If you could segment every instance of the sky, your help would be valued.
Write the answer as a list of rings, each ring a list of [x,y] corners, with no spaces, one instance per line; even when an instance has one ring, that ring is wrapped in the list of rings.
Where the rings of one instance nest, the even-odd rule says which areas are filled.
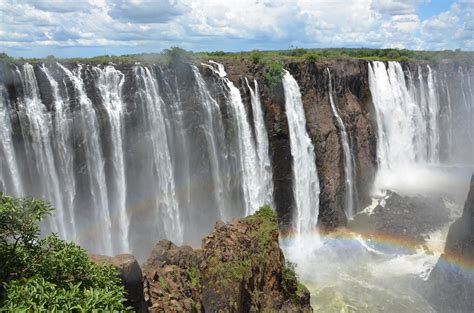
[[[175,46],[194,51],[236,51],[286,49],[298,47],[305,48],[345,47],[398,48],[421,50],[438,50],[451,49],[474,50],[474,0],[128,0],[0,0],[0,51],[16,57],[43,57],[49,55],[60,57],[87,57],[106,54],[117,55],[146,52],[156,52]]]

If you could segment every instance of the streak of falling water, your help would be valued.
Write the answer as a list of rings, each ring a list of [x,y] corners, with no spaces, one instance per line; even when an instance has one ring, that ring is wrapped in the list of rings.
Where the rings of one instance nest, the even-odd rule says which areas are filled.
[[[428,161],[432,163],[439,163],[439,132],[438,121],[439,111],[438,100],[435,88],[435,80],[434,76],[433,71],[429,65],[427,65],[428,71],[428,84],[429,106],[429,148]]]
[[[209,93],[205,82],[196,66],[192,66],[193,73],[196,79],[200,101],[205,113],[204,120],[205,132],[207,147],[210,159],[210,169],[213,182],[215,202],[221,218],[223,220],[227,220],[227,214],[226,210],[228,203],[226,195],[227,179],[222,179],[221,174],[222,173],[228,172],[222,168],[226,165],[220,163],[217,148],[217,144],[216,140],[223,140],[223,134],[224,130],[218,104]],[[228,159],[226,155],[224,159]]]
[[[106,66],[103,70],[94,66],[94,70],[98,75],[98,79],[97,84],[100,91],[100,95],[110,123],[111,130],[110,135],[112,143],[111,148],[111,159],[113,170],[111,182],[107,187],[112,191],[109,197],[109,202],[113,209],[118,211],[117,214],[113,214],[111,220],[113,233],[117,234],[120,239],[115,242],[114,252],[130,252],[128,236],[130,220],[126,205],[127,186],[126,183],[123,144],[122,140],[123,136],[123,115],[124,105],[121,97],[124,80],[124,75],[112,66]]]
[[[306,130],[306,121],[300,90],[296,81],[288,71],[285,71],[282,80],[284,89],[286,113],[289,129],[291,154],[293,158],[293,189],[296,207],[294,220],[296,231],[303,234],[308,233],[315,229],[318,221],[319,207],[319,196],[320,190],[318,176],[316,167],[314,147]]]
[[[20,107],[26,119],[22,119],[23,125],[23,129],[29,129],[29,139],[25,138],[25,141],[31,140],[30,161],[30,166],[35,167],[34,172],[39,176],[35,178],[42,182],[41,186],[36,186],[35,195],[42,199],[51,201],[56,208],[54,220],[49,219],[49,226],[52,231],[58,232],[60,236],[66,237],[66,229],[64,223],[64,213],[58,174],[56,170],[52,144],[49,131],[51,123],[50,117],[47,113],[46,107],[41,101],[39,90],[34,70],[32,65],[27,63],[23,65],[23,76],[18,69],[19,75],[21,79],[25,96],[24,100]],[[28,135],[25,132],[24,137]]]
[[[3,85],[0,85],[0,153],[0,190],[16,196],[23,194],[23,189],[21,185],[21,179],[19,176],[19,171],[16,159],[16,154],[13,146],[12,137],[12,126],[10,120],[10,116],[8,108],[8,96]]]
[[[344,163],[345,185],[345,210],[346,216],[350,219],[352,218],[355,212],[354,203],[354,161],[351,152],[348,135],[344,124],[342,119],[339,114],[335,103],[333,94],[334,92],[332,85],[331,74],[329,68],[327,68],[328,78],[328,82],[329,98],[333,114],[338,124],[340,130],[341,144],[343,149]]]
[[[85,90],[84,82],[81,77],[82,69],[81,64],[72,72],[61,64],[57,64],[65,73],[73,85],[76,97],[80,105],[80,119],[79,117],[80,128],[84,134],[84,146],[86,157],[87,172],[90,188],[91,199],[94,210],[94,229],[93,233],[97,235],[95,246],[97,250],[104,254],[109,255],[113,255],[112,235],[111,231],[112,227],[109,209],[109,205],[104,165],[104,160],[101,148],[102,147],[99,135],[99,125],[97,116],[92,103],[88,97]]]
[[[64,238],[68,240],[74,240],[77,236],[74,206],[74,202],[76,194],[76,183],[73,164],[74,158],[74,154],[72,150],[70,139],[72,126],[70,113],[66,103],[61,96],[59,90],[59,86],[57,82],[52,76],[47,67],[43,65],[40,68],[47,78],[50,84],[54,101],[53,124],[53,134],[51,137],[56,156],[56,167],[58,171],[60,182],[63,207],[65,211],[65,226],[68,230]]]
[[[258,195],[260,205],[266,204],[273,206],[273,190],[272,169],[269,154],[269,149],[268,136],[265,124],[257,81],[254,79],[254,90],[250,85],[246,77],[245,80],[251,96],[251,102],[255,132],[256,145],[258,161],[258,167],[257,169],[259,173],[257,178],[260,179],[259,186],[259,197]]]
[[[141,88],[140,95],[146,107],[145,113],[146,113],[145,119],[152,134],[151,139],[151,147],[153,154],[154,169],[157,180],[156,184],[158,189],[156,193],[158,197],[156,201],[158,211],[156,215],[156,226],[160,223],[160,217],[167,237],[171,240],[179,244],[183,242],[183,232],[178,204],[173,171],[165,125],[164,108],[163,110],[164,103],[158,92],[158,86],[155,73],[147,67],[138,67],[137,70]]]
[[[260,190],[266,187],[261,185],[258,177],[259,171],[255,142],[252,137],[251,127],[250,126],[247,113],[245,109],[239,89],[228,79],[223,65],[213,61],[209,61],[211,69],[222,78],[229,91],[228,104],[232,110],[233,115],[237,126],[237,136],[241,170],[242,172],[242,186],[244,197],[245,215],[249,215],[255,212],[263,204],[259,198]]]

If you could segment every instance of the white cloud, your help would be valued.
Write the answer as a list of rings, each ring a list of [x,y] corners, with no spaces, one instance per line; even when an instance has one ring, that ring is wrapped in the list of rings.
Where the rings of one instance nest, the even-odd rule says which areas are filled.
[[[470,1],[460,1],[453,4],[448,11],[436,15],[422,22],[420,31],[421,33],[421,39],[424,42],[427,49],[447,49],[460,48],[473,51],[474,47],[473,37],[474,39],[474,2]]]
[[[122,53],[154,50],[158,51],[173,45],[195,50],[236,50],[288,48],[292,46],[321,47],[342,46],[391,47],[418,49],[437,49],[454,48],[473,49],[474,25],[473,1],[467,0],[456,1],[448,10],[421,21],[418,12],[420,5],[429,1],[425,0],[247,0],[232,1],[212,0],[95,0],[80,1],[58,0],[1,0],[0,5],[0,44],[6,48],[8,53],[21,55],[23,49],[29,49],[32,56],[36,53],[63,53],[66,47],[75,48],[78,55],[84,50],[88,53],[112,51]]]
[[[118,20],[135,23],[165,23],[185,13],[186,9],[179,1],[173,0],[136,0],[132,1],[122,0],[118,0],[110,3],[110,9],[108,12],[111,17]]]

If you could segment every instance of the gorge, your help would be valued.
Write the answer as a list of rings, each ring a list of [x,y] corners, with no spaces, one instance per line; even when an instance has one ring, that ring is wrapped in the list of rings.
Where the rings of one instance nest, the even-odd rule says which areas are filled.
[[[324,293],[335,294],[329,281],[338,275],[352,277],[379,287],[384,299],[390,298],[377,280],[352,271],[368,263],[375,271],[389,265],[410,277],[430,271],[443,250],[430,247],[434,232],[442,238],[448,225],[457,217],[464,202],[474,164],[474,69],[472,64],[454,61],[431,63],[420,61],[389,62],[358,60],[285,61],[277,83],[270,82],[263,74],[262,65],[250,60],[238,60],[224,57],[217,61],[188,62],[176,59],[169,65],[116,63],[104,64],[46,63],[0,64],[0,191],[16,196],[29,195],[50,201],[57,210],[42,226],[43,233],[56,232],[63,239],[75,241],[92,253],[111,255],[130,252],[143,262],[156,242],[165,238],[175,243],[197,246],[218,219],[226,222],[252,214],[263,205],[273,206],[277,212],[285,257],[296,263],[300,276],[308,285],[315,303],[327,309],[334,304]],[[399,212],[392,191],[405,196],[439,199],[446,222],[427,233],[419,233],[430,251],[423,254],[378,246],[376,237],[361,237],[352,231],[362,214],[375,219],[393,204],[393,212]],[[352,281],[343,279],[345,287],[338,286],[346,305],[363,308],[366,295],[356,304],[349,289],[360,290]],[[407,300],[407,308],[421,312],[433,309],[420,296],[413,305]],[[410,216],[415,222],[424,218],[414,206]],[[401,289],[406,282],[397,277],[395,285]],[[347,250],[355,254],[342,261]],[[311,286],[311,282],[322,284],[325,288]],[[389,289],[398,296],[399,289]],[[321,273],[312,274],[317,266]]]

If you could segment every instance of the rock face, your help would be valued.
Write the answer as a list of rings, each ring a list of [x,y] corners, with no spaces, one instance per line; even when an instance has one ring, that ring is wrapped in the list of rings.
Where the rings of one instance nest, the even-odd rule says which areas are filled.
[[[311,312],[309,292],[303,285],[299,284],[292,268],[286,263],[278,242],[278,227],[275,213],[266,206],[252,216],[226,224],[218,222],[211,233],[202,240],[202,248],[195,250],[188,246],[178,247],[168,241],[161,241],[155,247],[143,267],[144,275],[145,297],[149,309],[154,312],[184,311],[229,312],[254,312],[267,310],[272,311]]]
[[[147,312],[147,308],[144,300],[143,285],[143,278],[141,269],[137,261],[133,255],[127,254],[122,254],[114,257],[95,255],[90,255],[91,260],[96,263],[108,263],[113,265],[118,270],[120,278],[127,294],[126,296],[127,300],[126,304],[134,308],[136,312]]]
[[[470,190],[464,208],[462,217],[452,224],[449,231],[444,253],[431,273],[428,282],[428,297],[430,300],[440,312],[474,312],[474,275],[471,270],[474,265],[474,174],[471,179]]]
[[[334,98],[349,137],[351,149],[354,156],[356,177],[356,210],[367,206],[370,202],[370,191],[376,170],[376,135],[372,117],[371,98],[368,83],[367,62],[360,60],[346,60],[342,61],[311,62],[307,61],[288,61],[284,65],[296,79],[300,87],[307,123],[307,129],[315,147],[317,168],[321,187],[319,220],[322,228],[332,228],[345,225],[347,221],[344,212],[345,186],[343,153],[340,138],[340,131],[331,110],[328,89],[328,67],[333,78]],[[292,185],[292,159],[289,138],[289,133],[285,110],[284,92],[281,84],[270,86],[262,75],[264,70],[262,66],[248,61],[223,61],[230,79],[240,86],[244,86],[239,82],[245,77],[255,77],[259,82],[262,103],[264,107],[273,171],[275,204],[283,230],[290,227],[294,203]],[[248,94],[248,90],[241,88],[241,94]]]

